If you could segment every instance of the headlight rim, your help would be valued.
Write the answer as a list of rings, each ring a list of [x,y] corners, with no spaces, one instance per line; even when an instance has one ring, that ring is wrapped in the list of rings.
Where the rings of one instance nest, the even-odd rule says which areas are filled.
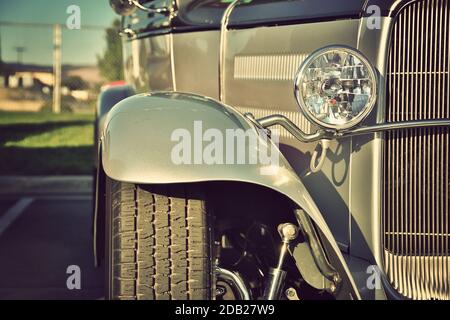
[[[294,83],[294,94],[301,113],[305,116],[307,120],[323,129],[327,131],[341,132],[349,130],[362,123],[373,110],[378,98],[378,74],[375,67],[362,52],[352,47],[343,45],[327,45],[329,46],[322,47],[312,52],[300,65],[296,73]],[[370,76],[373,80],[373,93],[363,111],[358,116],[346,123],[337,125],[335,124],[328,124],[317,119],[309,110],[306,103],[300,93],[300,81],[306,69],[312,61],[318,58],[322,54],[329,51],[333,51],[335,50],[344,51],[355,56],[364,63],[369,71]]]

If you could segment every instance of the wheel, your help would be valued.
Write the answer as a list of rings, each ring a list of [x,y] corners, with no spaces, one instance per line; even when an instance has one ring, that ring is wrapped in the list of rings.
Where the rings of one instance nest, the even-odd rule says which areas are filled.
[[[210,221],[203,195],[191,185],[137,185],[113,180],[107,177],[106,186],[106,297],[110,299],[188,299],[197,300],[210,299],[213,280],[211,257],[212,250]]]

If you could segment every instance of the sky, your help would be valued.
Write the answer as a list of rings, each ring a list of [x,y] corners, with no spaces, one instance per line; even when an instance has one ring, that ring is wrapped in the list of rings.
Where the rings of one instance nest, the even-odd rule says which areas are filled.
[[[25,23],[50,24],[59,23],[65,26],[70,14],[66,12],[69,5],[77,5],[80,9],[81,30],[75,30],[63,29],[62,36],[62,64],[92,65],[96,63],[96,56],[105,49],[104,28],[112,24],[113,19],[118,17],[109,6],[108,0],[0,0],[0,27],[1,57],[4,62],[17,62],[18,58],[16,47],[24,47],[22,62],[43,65],[51,65],[53,52],[53,31],[51,26],[29,26]],[[4,22],[13,22],[15,25],[5,25]]]

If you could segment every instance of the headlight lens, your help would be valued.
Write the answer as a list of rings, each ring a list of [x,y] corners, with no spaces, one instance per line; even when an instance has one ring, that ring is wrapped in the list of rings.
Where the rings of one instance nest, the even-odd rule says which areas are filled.
[[[362,54],[353,49],[335,46],[318,50],[305,60],[298,71],[295,82],[295,95],[303,113],[309,120],[324,128],[339,130],[347,129],[361,122],[371,112],[376,100],[377,85],[374,68]]]

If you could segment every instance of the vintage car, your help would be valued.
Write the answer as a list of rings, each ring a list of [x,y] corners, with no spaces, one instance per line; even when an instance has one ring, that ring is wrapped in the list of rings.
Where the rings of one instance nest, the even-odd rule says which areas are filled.
[[[450,4],[448,0],[389,1],[385,0],[170,0],[164,1],[110,0],[112,8],[122,16],[123,60],[126,84],[111,86],[101,92],[97,113],[98,148],[94,234],[97,264],[105,263],[107,278],[107,299],[450,299],[449,181],[450,67],[449,45]]]

